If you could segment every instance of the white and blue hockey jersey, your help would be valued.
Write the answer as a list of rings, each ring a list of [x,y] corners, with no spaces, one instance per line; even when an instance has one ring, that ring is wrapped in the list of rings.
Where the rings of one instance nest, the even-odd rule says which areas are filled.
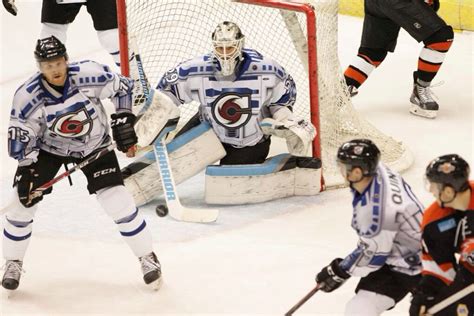
[[[259,52],[249,49],[243,49],[243,59],[237,67],[238,71],[233,79],[220,78],[218,74],[220,64],[210,55],[206,55],[186,61],[166,73],[160,81],[157,88],[167,94],[178,105],[197,101],[200,105],[201,120],[208,121],[222,143],[230,144],[236,147],[254,146],[265,137],[258,123],[264,118],[270,117],[284,106],[291,110],[296,98],[296,87],[291,75],[287,74],[284,68],[271,59],[262,56]]]
[[[9,144],[8,148],[10,156],[18,160],[21,165],[26,165],[36,161],[39,149],[61,156],[70,156],[80,158],[86,156],[95,150],[110,143],[108,120],[105,110],[100,99],[110,98],[114,104],[117,111],[131,111],[133,81],[129,79],[111,71],[108,66],[102,65],[92,61],[84,61],[69,64],[66,82],[62,94],[53,89],[39,73],[30,78],[16,91],[10,116],[8,135]]]
[[[380,268],[386,263],[392,270],[410,275],[421,273],[421,224],[423,207],[414,194],[409,186],[398,173],[392,171],[380,162],[376,170],[376,175],[371,183],[362,194],[352,189],[353,197],[353,210],[352,227],[359,236],[358,247],[341,262],[340,266],[351,275],[362,277]]]

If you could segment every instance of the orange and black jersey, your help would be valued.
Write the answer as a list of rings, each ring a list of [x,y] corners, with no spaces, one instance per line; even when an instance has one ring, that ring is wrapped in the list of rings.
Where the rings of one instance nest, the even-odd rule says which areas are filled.
[[[422,229],[422,241],[423,245],[422,254],[423,275],[430,275],[439,279],[448,285],[454,280],[457,270],[464,269],[474,275],[474,181],[470,181],[471,197],[467,211],[460,211],[447,207],[443,208],[436,202],[427,208],[423,216]],[[458,264],[455,256],[456,252],[460,254],[460,259]]]

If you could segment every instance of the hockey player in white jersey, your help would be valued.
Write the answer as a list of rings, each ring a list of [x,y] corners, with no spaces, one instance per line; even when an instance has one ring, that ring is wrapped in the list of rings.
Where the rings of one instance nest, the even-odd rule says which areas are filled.
[[[262,55],[254,49],[244,49],[245,37],[238,26],[232,22],[226,21],[218,24],[212,35],[213,52],[209,54],[186,61],[166,73],[159,83],[157,88],[169,96],[177,106],[194,101],[200,103],[199,120],[210,123],[226,151],[226,156],[219,162],[224,165],[262,163],[267,157],[270,146],[270,134],[286,138],[290,153],[304,157],[316,132],[311,123],[295,118],[292,112],[292,107],[296,99],[296,86],[290,74],[286,73],[285,69],[275,61]],[[262,129],[262,121],[267,118],[264,125]]]
[[[316,279],[320,289],[325,292],[330,292],[338,288],[351,276],[361,277],[356,289],[356,295],[346,304],[345,315],[362,315],[367,316],[378,315],[391,308],[413,290],[421,278],[421,223],[423,207],[412,192],[410,187],[398,173],[392,171],[379,161],[381,152],[372,141],[365,139],[357,139],[344,143],[338,150],[337,157],[341,172],[350,185],[353,196],[353,207],[352,226],[360,238],[357,248],[343,259],[337,257],[317,274]]]
[[[111,98],[117,112],[111,115],[112,134],[118,149],[125,153],[138,141],[133,127],[136,119],[131,110],[133,81],[116,73],[110,71],[109,67],[88,60],[69,64],[65,46],[55,36],[38,40],[34,54],[40,71],[30,78],[16,91],[11,112],[8,134],[9,155],[19,161],[14,181],[16,197],[7,211],[3,234],[3,255],[6,261],[5,272],[1,285],[8,290],[15,290],[19,285],[24,256],[31,237],[33,218],[37,208],[37,203],[52,190],[46,190],[39,196],[32,194],[35,189],[54,178],[62,164],[77,163],[111,144],[108,121],[101,99]],[[115,153],[111,151],[81,169],[87,178],[89,194],[96,194],[97,200],[105,211],[116,223],[121,234],[135,255],[139,258],[145,283],[158,286],[161,279],[161,269],[159,261],[153,251],[151,235],[145,221],[138,211],[131,195],[124,187],[123,180]]]

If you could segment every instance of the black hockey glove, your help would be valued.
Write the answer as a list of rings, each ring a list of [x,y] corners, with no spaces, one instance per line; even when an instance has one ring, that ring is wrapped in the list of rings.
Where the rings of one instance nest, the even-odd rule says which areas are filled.
[[[17,15],[17,9],[15,5],[15,0],[2,0],[3,4],[3,5],[8,12],[15,16]]]
[[[27,208],[31,207],[43,199],[42,194],[33,198],[32,199],[30,195],[32,190],[35,188],[36,184],[35,178],[38,178],[38,174],[32,165],[28,166],[18,167],[15,175],[14,184],[17,188],[18,193],[20,202]]]
[[[129,112],[123,112],[119,113],[115,113],[111,115],[111,125],[113,138],[117,145],[117,149],[125,153],[134,145],[137,143],[138,139],[134,129],[134,125],[136,120],[136,116]]]
[[[432,7],[435,12],[439,12],[438,11],[440,8],[440,1],[438,0],[433,0],[433,2]]]
[[[427,311],[428,308],[435,304],[435,297],[439,290],[440,289],[446,286],[444,282],[432,276],[427,275],[422,277],[422,279],[417,287],[413,293],[413,297],[409,311],[409,316],[415,316],[424,315]]]
[[[317,274],[316,278],[316,282],[320,285],[320,289],[325,292],[331,292],[341,286],[350,276],[349,274],[340,268],[339,263],[343,260],[339,258],[335,258],[329,265],[324,268]]]

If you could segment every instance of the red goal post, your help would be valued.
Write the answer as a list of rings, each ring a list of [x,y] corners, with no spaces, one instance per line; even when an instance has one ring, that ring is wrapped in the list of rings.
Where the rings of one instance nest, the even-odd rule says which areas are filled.
[[[344,184],[335,162],[335,153],[342,142],[355,138],[370,138],[378,145],[382,152],[382,157],[387,164],[397,170],[406,169],[412,162],[411,153],[399,142],[383,134],[363,118],[352,106],[339,63],[337,48],[337,0],[311,0],[305,1],[263,0],[117,0],[122,73],[136,79],[136,67],[129,57],[138,52],[143,62],[143,67],[150,84],[154,87],[165,72],[185,60],[211,52],[211,33],[219,22],[226,20],[236,22],[246,36],[246,47],[255,49],[264,55],[275,60],[291,74],[297,85],[297,96],[294,110],[295,116],[311,120],[318,132],[312,147],[312,155],[321,159],[323,164],[324,184],[328,187],[336,187]],[[182,119],[196,111],[196,105],[189,104],[181,106]]]

